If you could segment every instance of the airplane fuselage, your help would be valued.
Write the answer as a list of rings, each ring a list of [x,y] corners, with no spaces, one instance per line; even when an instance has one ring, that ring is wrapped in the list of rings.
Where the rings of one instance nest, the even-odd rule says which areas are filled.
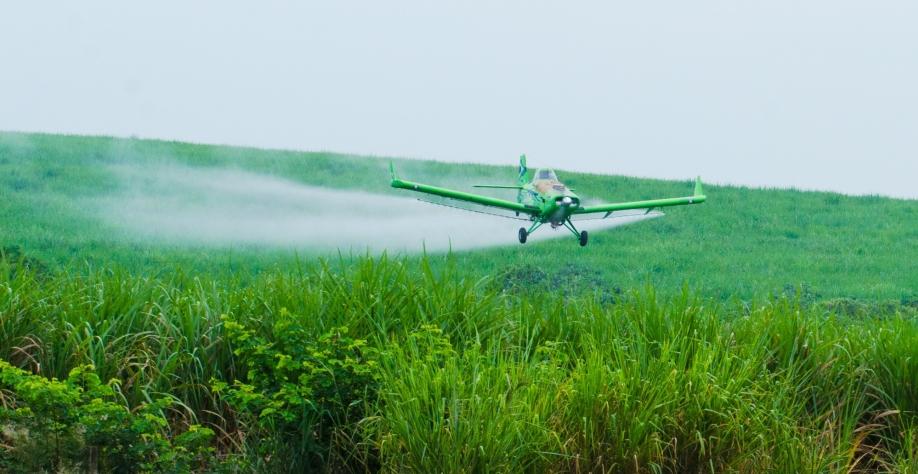
[[[541,210],[540,214],[533,219],[545,223],[550,223],[554,227],[561,226],[580,205],[580,198],[562,183],[556,179],[535,179],[523,186],[521,200],[520,202],[537,207]]]

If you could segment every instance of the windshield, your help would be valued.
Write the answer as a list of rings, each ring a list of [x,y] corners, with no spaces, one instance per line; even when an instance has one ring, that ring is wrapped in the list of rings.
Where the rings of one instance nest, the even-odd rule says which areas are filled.
[[[552,180],[557,181],[557,177],[553,170],[547,169],[540,169],[536,174],[536,179],[543,180]]]

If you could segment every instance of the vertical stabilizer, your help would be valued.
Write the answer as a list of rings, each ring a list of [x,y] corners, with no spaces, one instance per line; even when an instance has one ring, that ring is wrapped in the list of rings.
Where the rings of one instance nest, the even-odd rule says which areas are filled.
[[[524,153],[520,158],[518,176],[518,184],[523,185],[527,183],[527,172],[526,157]]]
[[[518,185],[521,186],[525,185],[527,182],[527,172],[526,157],[523,153],[520,157],[518,175]],[[524,194],[522,188],[518,193],[517,202],[522,203]]]

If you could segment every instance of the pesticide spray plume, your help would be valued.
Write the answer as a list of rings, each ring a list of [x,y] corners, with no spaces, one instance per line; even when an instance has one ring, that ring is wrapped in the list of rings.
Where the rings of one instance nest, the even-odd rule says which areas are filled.
[[[226,168],[206,168],[172,165],[141,166],[134,164],[121,164],[111,167],[121,184],[114,194],[94,201],[92,206],[104,220],[123,230],[129,237],[166,243],[223,246],[247,245],[294,248],[303,250],[406,251],[465,249],[502,245],[516,245],[516,229],[529,223],[419,202],[412,194],[397,196],[311,186],[273,176]],[[652,217],[636,216],[618,219],[577,223],[579,227],[589,230],[613,227]],[[534,234],[533,240],[571,236],[565,229]]]

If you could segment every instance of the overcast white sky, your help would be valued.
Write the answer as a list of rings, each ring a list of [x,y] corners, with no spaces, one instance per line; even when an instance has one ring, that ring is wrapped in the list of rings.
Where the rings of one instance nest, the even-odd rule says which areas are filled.
[[[918,1],[842,0],[547,2],[526,1],[388,2],[71,1],[32,1],[4,2],[0,8],[0,129],[151,137],[205,142],[511,164],[525,151],[532,165],[666,178],[688,178],[701,174],[707,181],[918,197]]]

